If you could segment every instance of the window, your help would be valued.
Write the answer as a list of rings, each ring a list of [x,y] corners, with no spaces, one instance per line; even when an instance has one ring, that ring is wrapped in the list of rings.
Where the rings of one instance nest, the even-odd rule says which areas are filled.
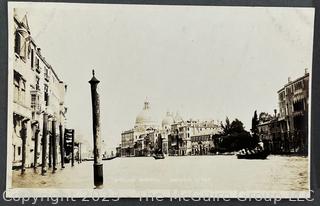
[[[298,101],[297,102],[293,104],[293,109],[295,112],[298,111],[303,111],[304,109],[304,104],[302,100]]]
[[[46,106],[49,106],[49,92],[48,87],[46,84],[44,87],[44,94],[45,92],[44,97],[44,101],[46,102]]]
[[[23,59],[27,58],[26,57],[26,54],[27,44],[25,39],[19,31],[16,31],[15,36],[15,47],[14,49],[16,54],[17,54]]]
[[[15,37],[15,53],[19,55],[20,55],[21,43],[21,34],[17,31],[16,30]]]
[[[18,156],[22,155],[21,154],[21,147],[19,145],[18,150]]]
[[[40,79],[37,75],[36,78],[36,90],[40,91],[38,90],[40,90]]]
[[[34,66],[34,51],[32,48],[31,53],[31,68],[35,67]]]
[[[20,79],[19,81],[20,78],[16,75],[14,75],[14,101],[17,101],[18,103],[19,99],[19,87],[20,87],[19,83]]]
[[[292,93],[292,91],[291,87],[287,87],[286,90],[286,94],[288,95]]]
[[[295,91],[303,88],[303,86],[302,81],[298,81],[300,82],[295,83],[294,88]]]
[[[49,71],[47,67],[45,67],[45,75],[44,76],[47,81],[49,80]]]
[[[26,83],[22,78],[21,81],[21,89],[20,96],[20,100],[23,104],[25,101],[25,95]]]
[[[35,59],[35,66],[39,73],[40,71],[39,68],[40,70],[39,63],[39,59],[37,56]]]
[[[37,98],[35,94],[32,94],[31,97],[31,107],[34,111],[36,108],[36,102]]]
[[[25,100],[26,81],[23,79],[19,73],[15,72],[14,75],[14,101],[20,103],[24,104]]]

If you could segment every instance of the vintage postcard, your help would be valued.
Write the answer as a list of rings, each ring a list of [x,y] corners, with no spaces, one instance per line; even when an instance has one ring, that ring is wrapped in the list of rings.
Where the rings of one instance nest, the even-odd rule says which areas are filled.
[[[6,195],[12,197],[42,196],[69,197],[229,197],[270,197],[275,198],[310,197],[310,115],[314,14],[314,8],[282,7],[238,7],[146,5],[8,2],[9,83],[7,166],[7,186]]]

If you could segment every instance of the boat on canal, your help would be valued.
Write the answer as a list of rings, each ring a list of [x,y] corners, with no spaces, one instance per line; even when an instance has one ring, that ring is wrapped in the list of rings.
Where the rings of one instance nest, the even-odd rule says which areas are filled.
[[[111,160],[116,158],[118,156],[109,156],[111,157],[105,157],[101,159],[103,160]]]
[[[154,154],[153,156],[156,160],[159,159],[164,159],[165,157],[163,153],[158,153],[160,154]]]
[[[257,146],[253,149],[248,149],[248,148],[240,150],[237,155],[237,158],[240,159],[267,159],[268,155],[269,157],[270,152],[265,149],[264,150],[263,143],[261,142],[259,142]]]

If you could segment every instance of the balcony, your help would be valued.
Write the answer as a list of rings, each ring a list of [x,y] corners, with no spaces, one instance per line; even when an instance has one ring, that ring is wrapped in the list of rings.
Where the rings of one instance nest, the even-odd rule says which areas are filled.
[[[18,102],[14,102],[13,107],[13,113],[17,114],[21,116],[23,116],[27,118],[31,118],[31,113],[30,108],[23,104],[24,103]]]
[[[300,94],[301,94],[303,93],[303,89],[298,89],[294,91],[294,93],[295,95]]]
[[[299,116],[303,116],[304,115],[304,111],[294,111],[293,114],[294,117]]]

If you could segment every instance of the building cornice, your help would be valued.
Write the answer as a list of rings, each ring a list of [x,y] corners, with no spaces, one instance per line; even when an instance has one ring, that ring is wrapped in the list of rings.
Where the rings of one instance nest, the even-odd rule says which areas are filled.
[[[277,91],[277,93],[279,93],[285,89],[287,87],[292,85],[301,80],[307,78],[305,77],[309,77],[309,73],[307,73],[301,77],[298,78],[293,81],[291,81],[285,84],[282,88]]]

